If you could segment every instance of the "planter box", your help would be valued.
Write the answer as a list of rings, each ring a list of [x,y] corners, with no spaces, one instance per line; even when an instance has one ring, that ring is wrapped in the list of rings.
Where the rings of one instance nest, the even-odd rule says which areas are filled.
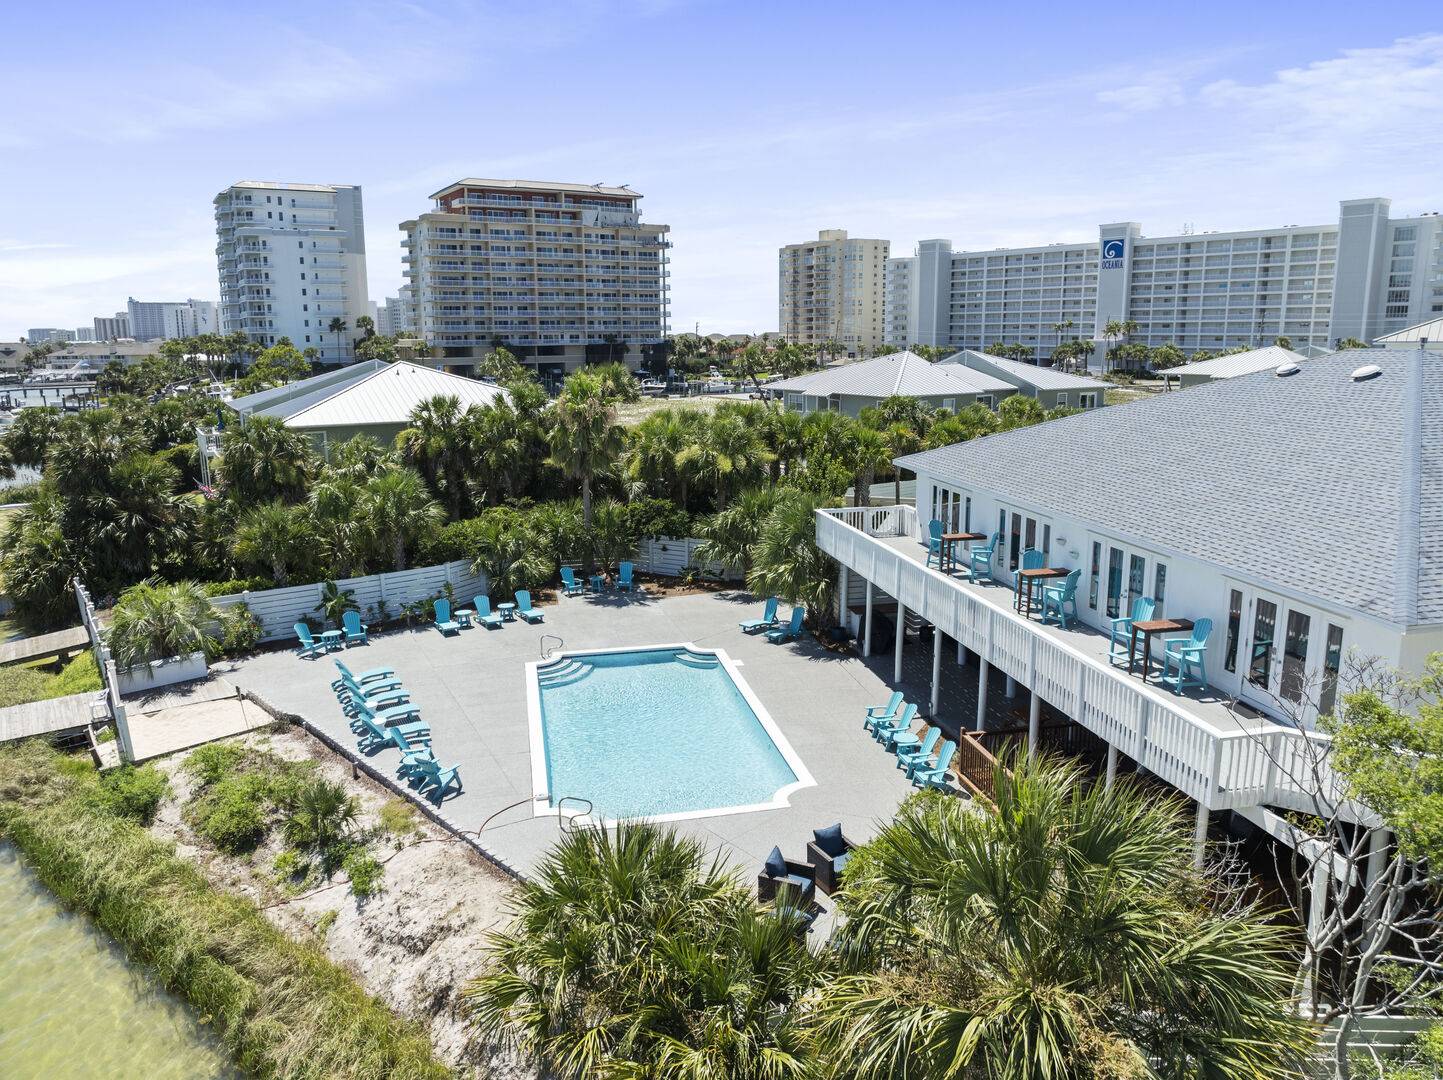
[[[162,687],[206,677],[209,672],[204,652],[196,652],[185,657],[177,656],[130,668],[117,670],[119,691],[123,695],[142,693]]]

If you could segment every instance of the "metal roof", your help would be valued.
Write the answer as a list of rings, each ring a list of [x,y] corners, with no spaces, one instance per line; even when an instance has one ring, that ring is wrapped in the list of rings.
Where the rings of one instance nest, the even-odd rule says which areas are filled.
[[[447,185],[430,196],[434,199],[445,193],[461,187],[478,187],[509,190],[543,192],[561,192],[579,194],[597,194],[641,199],[641,194],[626,186],[616,187],[612,186],[508,179],[465,178]]]
[[[472,405],[489,405],[509,395],[502,387],[404,362],[395,362],[380,371],[340,389],[318,402],[290,415],[285,421],[287,426],[304,429],[337,428],[406,424],[417,405],[439,395],[458,397],[463,409]]]
[[[1213,379],[1227,379],[1275,368],[1288,362],[1303,362],[1308,359],[1301,354],[1275,345],[1190,363],[1167,369],[1161,373],[1166,377],[1184,375],[1207,376]]]
[[[988,367],[996,369],[1004,380],[1016,380],[1040,390],[1062,391],[1073,390],[1107,390],[1108,384],[1097,380],[1067,373],[1050,366],[1040,366],[997,356],[976,350],[963,350],[939,361],[943,365],[961,365],[988,373]]]
[[[339,390],[389,366],[385,360],[372,360],[334,368],[301,380],[236,398],[231,403],[232,407],[243,416],[255,414],[287,417],[310,404],[330,396]]]
[[[1017,389],[1014,385],[987,374],[958,365],[934,364],[908,350],[863,361],[855,362],[772,384],[770,389],[820,396],[840,395],[883,399],[890,396],[944,397],[966,394],[1006,393]]]
[[[989,491],[1029,508],[1069,516],[1106,534],[1198,559],[1247,577],[1400,625],[1443,625],[1443,365],[1419,349],[1349,351],[1308,361],[1291,377],[1261,372],[997,434],[897,459],[904,467],[965,488]],[[1351,373],[1365,363],[1382,367],[1380,376],[1356,382]],[[1157,465],[1139,472],[1137,453],[1158,453]]]
[[[1439,318],[1415,325],[1396,332],[1378,337],[1373,340],[1376,345],[1385,345],[1407,343],[1415,344],[1425,339],[1431,343],[1443,344],[1443,318]]]

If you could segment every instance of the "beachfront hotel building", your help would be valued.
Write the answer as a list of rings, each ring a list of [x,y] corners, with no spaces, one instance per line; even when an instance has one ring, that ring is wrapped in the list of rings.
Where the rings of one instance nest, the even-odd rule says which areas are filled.
[[[300,350],[316,348],[321,363],[335,364],[351,360],[357,318],[369,313],[361,187],[350,185],[295,184],[243,181],[220,192],[214,199],[220,288],[220,331],[226,334],[239,331],[265,347],[286,337]],[[334,318],[344,319],[349,330],[339,335],[327,329]]]
[[[1043,363],[1061,341],[1103,339],[1108,321],[1135,321],[1139,329],[1128,340],[1150,346],[1172,343],[1187,351],[1267,344],[1284,335],[1297,347],[1329,346],[1346,337],[1367,342],[1443,311],[1443,221],[1436,214],[1392,218],[1388,198],[1343,200],[1335,223],[1256,230],[1146,237],[1137,222],[1102,224],[1096,241],[983,251],[956,251],[948,240],[922,240],[912,257],[888,259],[884,313],[887,344],[982,349],[995,342],[1028,344]]]
[[[491,350],[503,345],[544,378],[560,376],[588,362],[623,360],[632,368],[663,363],[669,315],[668,225],[642,222],[639,193],[627,187],[469,177],[433,193],[434,209],[400,224],[411,330],[427,340],[447,368],[471,368]]]
[[[139,341],[164,340],[192,337],[204,334],[212,334],[218,332],[217,309],[215,302],[190,298],[183,301],[138,301],[132,297],[127,300],[126,322],[131,332],[127,335]]]
[[[830,341],[838,343],[848,356],[866,356],[883,343],[884,290],[890,245],[888,240],[850,238],[845,229],[820,230],[817,240],[787,245],[779,249],[779,330],[786,341],[793,344],[819,344]]]

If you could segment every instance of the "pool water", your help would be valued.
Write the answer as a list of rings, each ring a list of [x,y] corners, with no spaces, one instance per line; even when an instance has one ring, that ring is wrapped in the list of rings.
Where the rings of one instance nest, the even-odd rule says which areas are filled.
[[[799,761],[794,768],[717,654],[673,647],[564,656],[536,671],[550,806],[565,798],[567,811],[578,809],[571,799],[588,799],[596,817],[612,820],[663,817],[785,804],[783,788],[811,780]]]

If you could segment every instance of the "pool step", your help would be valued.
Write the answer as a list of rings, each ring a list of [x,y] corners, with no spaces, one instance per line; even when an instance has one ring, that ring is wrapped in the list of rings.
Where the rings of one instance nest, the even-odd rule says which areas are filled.
[[[690,667],[700,669],[711,669],[719,666],[719,660],[713,656],[702,656],[686,652],[677,652],[674,656],[675,660]]]
[[[586,677],[594,668],[592,664],[575,659],[571,659],[558,666],[539,673],[537,679],[539,687],[546,688],[554,688],[569,685]]]

